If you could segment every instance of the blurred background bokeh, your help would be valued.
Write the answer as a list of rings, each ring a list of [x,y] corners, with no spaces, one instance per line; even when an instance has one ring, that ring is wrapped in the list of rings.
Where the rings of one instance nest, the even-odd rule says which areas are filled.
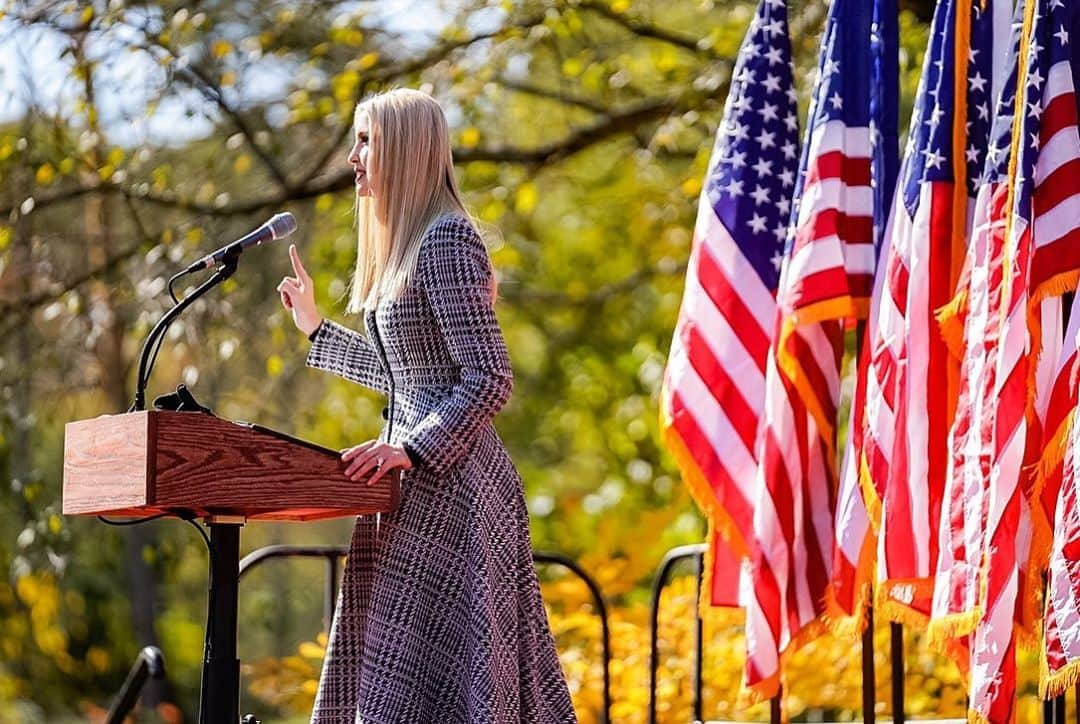
[[[354,256],[352,171],[345,165],[353,107],[366,94],[393,86],[420,88],[437,96],[449,116],[461,185],[486,234],[501,283],[498,310],[517,375],[514,396],[496,422],[525,480],[535,548],[571,555],[598,580],[613,611],[613,721],[641,722],[646,719],[649,585],[665,550],[704,539],[704,523],[657,437],[657,395],[679,303],[700,186],[736,55],[755,3],[737,0],[405,1],[15,2],[3,0],[0,34],[0,722],[61,722],[100,718],[142,644],[162,647],[170,674],[138,721],[193,721],[197,707],[207,583],[205,548],[190,526],[169,519],[124,529],[59,515],[64,423],[128,408],[141,339],[169,304],[164,282],[173,271],[286,209],[301,223],[295,239],[315,280],[323,314],[343,321],[343,293]],[[282,310],[274,287],[290,270],[284,243],[248,252],[237,275],[174,324],[151,382],[152,395],[184,382],[221,417],[255,421],[338,449],[374,437],[382,422],[378,395],[304,367],[307,342]],[[277,561],[254,571],[241,586],[240,654],[244,664],[242,709],[270,721],[306,721],[322,656],[323,566],[309,561]],[[544,592],[582,722],[600,720],[599,629],[584,585],[545,569]],[[858,645],[826,637],[794,661],[787,707],[798,720],[859,717]],[[689,722],[694,588],[685,574],[666,592],[661,620],[660,721]],[[707,624],[705,711],[714,718],[764,719],[765,708],[740,709],[736,702],[743,655],[740,627],[711,619]],[[955,668],[909,636],[908,714],[963,715],[965,691]],[[798,89],[805,106],[826,6],[823,0],[789,0]],[[347,543],[351,520],[302,525],[255,523],[243,531],[244,552],[269,543]],[[902,2],[903,128],[915,90],[932,3]],[[1033,658],[1026,669],[1021,717],[1035,714]],[[880,638],[879,701],[887,702],[887,644]]]

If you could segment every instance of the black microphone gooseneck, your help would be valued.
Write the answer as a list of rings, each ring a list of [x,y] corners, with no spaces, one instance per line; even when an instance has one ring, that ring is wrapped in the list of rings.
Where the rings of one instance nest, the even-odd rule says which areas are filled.
[[[297,228],[296,220],[290,212],[277,214],[259,228],[243,237],[203,257],[169,279],[170,296],[174,282],[187,274],[217,266],[217,271],[190,294],[179,300],[174,299],[174,305],[166,312],[149,333],[142,347],[137,374],[135,395],[130,411],[145,411],[145,391],[160,345],[169,326],[182,312],[203,295],[232,276],[237,269],[240,256],[246,248],[272,240],[276,240],[292,234]]]
[[[135,396],[131,411],[141,411],[145,409],[145,393],[151,366],[149,362],[152,348],[164,337],[169,325],[188,307],[211,289],[229,278],[237,270],[239,251],[223,263],[219,269],[209,278],[167,311],[150,332],[145,340],[141,351],[136,382]]]

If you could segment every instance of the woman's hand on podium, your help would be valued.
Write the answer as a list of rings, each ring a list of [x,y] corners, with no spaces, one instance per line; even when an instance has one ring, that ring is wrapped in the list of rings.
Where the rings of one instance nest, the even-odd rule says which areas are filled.
[[[412,462],[402,446],[372,440],[353,447],[342,450],[341,460],[349,463],[344,474],[352,480],[360,481],[370,474],[367,485],[373,485],[391,470],[398,467],[407,470],[412,469]]]
[[[299,330],[308,336],[321,324],[322,318],[318,311],[315,300],[313,282],[300,260],[295,244],[290,244],[289,251],[295,277],[285,276],[277,287],[281,297],[282,303],[286,310],[291,310],[294,323]]]

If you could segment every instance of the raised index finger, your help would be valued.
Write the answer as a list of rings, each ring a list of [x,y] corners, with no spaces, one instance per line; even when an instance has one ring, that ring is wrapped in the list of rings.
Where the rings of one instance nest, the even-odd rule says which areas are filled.
[[[295,244],[290,244],[289,249],[290,257],[294,271],[298,277],[306,281],[310,281],[311,278],[304,267],[299,257]]]

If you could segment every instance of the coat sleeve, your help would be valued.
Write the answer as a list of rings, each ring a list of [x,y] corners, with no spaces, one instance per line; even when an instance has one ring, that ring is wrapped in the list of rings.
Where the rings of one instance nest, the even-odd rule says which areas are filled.
[[[328,320],[324,320],[321,325],[316,329],[306,362],[307,366],[333,373],[353,382],[383,393],[388,394],[388,383],[377,354],[372,343],[360,333]]]
[[[508,352],[492,305],[490,284],[493,274],[487,252],[477,232],[467,222],[455,220],[432,228],[422,244],[415,277],[423,286],[430,306],[451,358],[460,367],[460,377],[450,393],[405,436],[401,443],[420,461],[420,468],[439,474],[446,472],[468,452],[484,425],[489,423],[510,397],[514,383]]]

